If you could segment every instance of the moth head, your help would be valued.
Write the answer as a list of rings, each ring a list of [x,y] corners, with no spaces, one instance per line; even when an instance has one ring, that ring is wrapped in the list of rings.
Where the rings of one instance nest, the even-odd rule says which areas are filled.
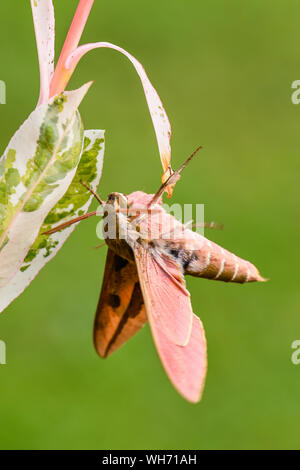
[[[128,206],[128,203],[127,198],[124,194],[115,192],[114,192],[110,194],[109,195],[106,202],[107,205],[112,206],[112,209],[116,212],[127,210]]]

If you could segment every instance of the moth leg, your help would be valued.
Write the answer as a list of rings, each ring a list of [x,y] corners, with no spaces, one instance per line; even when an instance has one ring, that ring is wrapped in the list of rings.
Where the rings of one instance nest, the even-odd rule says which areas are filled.
[[[99,244],[94,247],[94,249],[98,249],[103,247],[106,246],[106,242],[103,242]]]
[[[104,205],[104,203],[101,199],[99,195],[86,183],[82,180],[80,180],[80,183],[93,195],[100,204],[100,205]]]
[[[160,199],[167,187],[168,186],[175,186],[175,185],[178,181],[180,179],[181,173],[183,170],[198,152],[202,147],[203,146],[199,146],[188,158],[180,167],[180,168],[172,173],[169,177],[160,187],[148,205],[148,209],[149,208],[153,205]]]
[[[75,223],[81,222],[80,221],[90,217],[93,216],[97,215],[97,212],[95,211],[92,212],[88,213],[80,216],[76,218],[70,220],[57,226],[52,229],[49,230],[42,233],[44,235],[49,235],[57,232]]]

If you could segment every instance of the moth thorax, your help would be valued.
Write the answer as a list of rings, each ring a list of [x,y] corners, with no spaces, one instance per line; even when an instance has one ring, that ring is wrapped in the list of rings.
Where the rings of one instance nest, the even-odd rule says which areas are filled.
[[[122,215],[126,217],[127,209],[127,198],[123,194],[114,192],[109,195],[105,204],[102,209],[103,211],[103,233],[104,239],[108,238],[112,240],[122,238],[120,225],[119,216]]]

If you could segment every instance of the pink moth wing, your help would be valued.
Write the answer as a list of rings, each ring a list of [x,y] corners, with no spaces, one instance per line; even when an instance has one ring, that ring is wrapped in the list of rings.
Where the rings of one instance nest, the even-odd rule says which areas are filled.
[[[182,346],[186,346],[190,338],[192,327],[192,311],[189,292],[185,289],[185,284],[180,267],[176,262],[161,256],[142,247],[134,249],[135,259],[137,264],[140,282],[145,302],[145,294],[149,299],[148,307],[146,302],[146,309],[149,315],[151,308],[151,315],[155,320],[157,325],[169,339],[173,343]]]
[[[141,262],[144,267],[144,272],[139,272],[140,283],[141,281],[141,276],[146,276],[147,280],[151,285],[147,288],[153,297],[152,308],[152,312],[164,333],[173,343],[183,346],[187,345],[191,334],[193,314],[190,301],[190,295],[186,288],[181,268],[178,264],[166,256],[157,254],[155,248],[151,249],[148,245],[139,250],[139,260],[137,260],[137,251],[134,249],[136,262]],[[152,227],[148,227],[148,217],[139,222],[141,232],[148,230],[148,239],[158,239],[161,235],[162,231],[167,230],[177,222],[172,216],[163,212],[164,217],[162,218],[162,210],[161,205],[157,204],[157,210],[151,215],[150,222]],[[136,192],[127,196],[131,214],[139,214],[139,208],[145,208],[152,196],[141,192]],[[147,264],[143,265],[147,257]]]
[[[207,366],[205,333],[201,322],[198,317],[193,314],[189,294],[185,287],[184,279],[176,262],[172,260],[163,259],[158,261],[156,256],[150,253],[142,247],[137,247],[134,252],[141,287],[152,334],[161,361],[170,380],[181,395],[191,402],[196,402],[200,400],[205,379]],[[170,323],[171,313],[175,319],[177,330],[181,329],[181,318],[188,311],[191,316],[191,324],[189,338],[185,345],[179,345],[172,341],[164,324]],[[172,278],[176,272],[176,277]]]

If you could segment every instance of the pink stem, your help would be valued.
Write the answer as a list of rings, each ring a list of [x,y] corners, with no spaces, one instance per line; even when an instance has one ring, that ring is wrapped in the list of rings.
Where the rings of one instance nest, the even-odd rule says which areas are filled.
[[[73,70],[66,69],[65,64],[68,57],[78,46],[82,34],[94,2],[94,0],[80,0],[62,50],[53,76],[50,85],[50,98],[58,94],[64,90],[72,74]]]

